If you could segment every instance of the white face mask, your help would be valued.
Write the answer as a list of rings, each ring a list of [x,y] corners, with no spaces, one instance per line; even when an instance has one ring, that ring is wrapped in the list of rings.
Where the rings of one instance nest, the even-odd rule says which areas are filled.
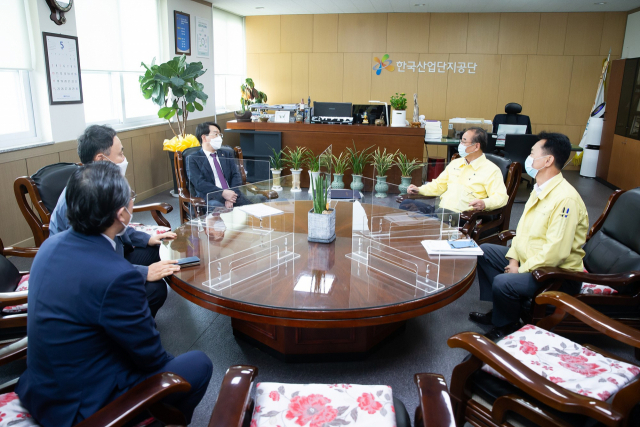
[[[221,136],[218,136],[210,140],[210,143],[213,149],[213,150],[217,150],[221,148],[222,144],[222,140],[223,141]]]
[[[469,147],[463,145],[461,142],[458,147],[458,152],[461,158],[464,158],[468,155],[474,153],[469,153],[465,150]]]
[[[120,221],[121,223],[124,227],[121,231],[116,234],[116,236],[120,236],[124,235],[127,229],[128,225]],[[131,221],[132,216],[127,207],[124,207],[124,208],[129,214],[130,219],[129,220],[129,224]]]
[[[535,179],[537,175],[540,170],[544,169],[544,167],[543,167],[539,169],[535,169],[533,166],[533,162],[538,159],[550,156],[548,155],[544,156],[543,156],[536,158],[532,158],[530,155],[525,161],[525,170],[528,175]]]
[[[116,163],[112,161],[112,160],[105,156],[105,158],[115,164],[120,169],[120,173],[123,177],[125,176],[128,164],[126,157],[124,158],[123,162],[119,163]]]

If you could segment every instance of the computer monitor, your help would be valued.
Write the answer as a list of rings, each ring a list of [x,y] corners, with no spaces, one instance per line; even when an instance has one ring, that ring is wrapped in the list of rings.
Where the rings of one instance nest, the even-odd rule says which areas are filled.
[[[366,111],[369,125],[374,125],[375,120],[380,118],[383,115],[385,119],[386,124],[390,115],[390,106],[387,106],[387,112],[385,113],[385,105],[360,104],[353,104],[353,124],[362,124],[364,114]]]
[[[497,145],[504,144],[505,135],[510,134],[519,134],[523,135],[527,133],[526,132],[527,126],[525,125],[517,125],[499,124],[497,132],[497,140],[498,138]]]
[[[352,117],[352,103],[321,102],[314,101],[314,116],[331,117]]]

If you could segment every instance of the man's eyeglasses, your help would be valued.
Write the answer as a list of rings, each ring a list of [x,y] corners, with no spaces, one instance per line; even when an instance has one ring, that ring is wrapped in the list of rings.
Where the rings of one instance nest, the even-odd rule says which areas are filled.
[[[130,199],[134,204],[135,202],[135,201],[137,194],[132,190],[131,189]]]
[[[210,135],[208,135],[212,138],[215,138],[219,136],[219,137],[223,138],[223,134],[219,133],[215,132],[217,133],[210,133]]]

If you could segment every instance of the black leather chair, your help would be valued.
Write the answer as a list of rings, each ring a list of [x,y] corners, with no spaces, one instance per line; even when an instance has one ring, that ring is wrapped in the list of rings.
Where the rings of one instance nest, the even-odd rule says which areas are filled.
[[[497,133],[499,124],[518,125],[527,125],[526,134],[532,134],[531,126],[531,122],[529,116],[520,114],[522,110],[522,105],[515,103],[508,103],[505,107],[505,114],[498,114],[494,116],[493,123],[493,133]]]
[[[505,157],[510,158],[513,162],[517,162],[524,165],[527,158],[531,153],[531,148],[537,143],[539,139],[537,135],[529,135],[507,134],[505,137],[505,145],[503,151]],[[522,180],[527,182],[527,188],[530,188],[533,184],[533,180],[530,181],[523,176],[522,175]]]

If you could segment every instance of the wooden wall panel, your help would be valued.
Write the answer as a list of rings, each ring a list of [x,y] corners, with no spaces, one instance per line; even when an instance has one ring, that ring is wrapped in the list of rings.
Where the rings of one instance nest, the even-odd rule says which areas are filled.
[[[501,55],[457,54],[451,54],[449,60],[451,62],[477,63],[476,74],[448,72],[448,84],[446,114],[447,118],[458,117],[474,117],[492,120],[495,115],[500,76]]]
[[[280,52],[309,52],[312,50],[313,22],[313,15],[281,15]]]
[[[552,56],[528,55],[527,70],[525,83],[524,104],[527,112],[533,123],[556,124],[565,124],[570,83],[572,71],[573,57],[567,56]]]
[[[343,76],[344,64],[343,66],[344,57],[342,53],[311,53],[309,56],[309,93],[313,101],[321,101],[334,102],[342,99],[343,89]]]
[[[291,91],[292,87],[292,68],[291,64],[292,58],[292,54],[288,53],[282,53],[280,54],[262,54],[260,57],[260,84],[259,89],[268,94],[268,102],[272,104],[287,103],[292,103]]]
[[[566,122],[567,125],[585,125],[591,112],[603,64],[605,57],[599,56],[574,56],[573,65]]]
[[[77,149],[74,149],[70,150],[62,151],[59,153],[60,157],[60,162],[63,162],[76,163],[80,161],[77,153]]]
[[[149,135],[142,135],[131,138],[132,152],[134,160],[138,166],[134,169],[135,183],[135,189],[136,193],[142,193],[151,190],[153,187],[152,182],[151,159]]]
[[[372,52],[387,51],[386,40],[387,14],[379,13],[370,13],[368,14],[340,14],[338,25],[338,52]]]
[[[150,163],[149,167],[151,171],[151,182],[152,188],[158,187],[172,179],[172,177],[167,174],[167,164],[169,160],[167,152],[162,150],[162,144],[165,138],[165,131],[159,131],[149,135],[150,149]]]
[[[374,70],[370,67],[371,83],[371,99],[389,102],[391,96],[397,92],[400,93],[404,92],[408,101],[408,106],[413,104],[413,94],[418,92],[418,75],[427,73],[420,73],[406,69],[402,72],[395,71],[391,72],[384,70],[380,75],[376,75]],[[403,61],[413,61],[416,63],[419,61],[420,55],[416,53],[409,54],[389,53],[390,58],[397,58],[401,57]],[[370,56],[372,65],[374,56],[378,56],[381,54],[375,54]],[[408,111],[407,115],[410,115]]]
[[[291,62],[292,66],[291,94],[292,102],[299,102],[300,97],[304,97],[305,103],[309,94],[309,53],[293,53]]]
[[[245,19],[245,28],[246,50],[247,54],[256,53],[280,53],[281,21],[279,14],[273,16],[247,16]]]
[[[500,25],[500,13],[475,13],[469,15],[468,27],[467,46],[466,53],[492,54],[498,54],[498,45]]]
[[[564,49],[567,27],[568,13],[542,13],[540,19],[540,26],[537,51],[537,54],[542,55],[561,55],[564,53]]]
[[[343,83],[343,94],[341,100],[344,102],[351,102],[355,104],[368,103],[369,100],[376,99],[371,97],[371,84],[372,74],[370,71],[372,67],[371,54],[367,53],[344,53],[344,60]]]
[[[500,69],[500,82],[498,92],[496,108],[495,114],[503,114],[505,105],[511,102],[515,102],[523,105],[523,114],[528,114],[524,100],[524,92],[527,63],[527,55],[502,55]]]
[[[59,153],[52,153],[46,155],[29,158],[27,160],[27,171],[28,175],[32,175],[36,173],[40,169],[45,166],[57,163],[61,162],[60,161]]]
[[[604,20],[604,13],[570,13],[568,19],[564,55],[598,55],[600,50]]]
[[[260,54],[248,54],[246,63],[247,71],[247,77],[252,78],[257,88],[261,87],[259,82],[260,72]]]
[[[429,48],[429,29],[430,13],[415,13],[411,14],[405,13],[389,13],[387,20],[387,51],[402,52],[422,52],[427,53]]]
[[[426,118],[434,120],[447,120],[446,111],[447,99],[448,77],[446,73],[432,73],[426,72],[418,74],[418,99],[420,110],[420,114],[424,114]],[[449,62],[449,54],[420,54],[419,62]]]
[[[540,23],[540,13],[501,13],[498,53],[503,54],[535,54],[537,51]]]
[[[338,28],[339,14],[324,14],[322,15],[314,15],[313,30],[313,52],[338,52]]]
[[[0,222],[0,236],[5,246],[9,246],[15,243],[32,237],[32,233],[17,204],[13,188],[14,181],[18,177],[28,175],[27,168],[27,162],[23,159],[10,162],[3,163],[0,169],[0,200],[4,201],[0,205],[0,218],[3,218]]]
[[[599,55],[607,55],[611,48],[611,54],[619,56],[622,54],[622,49],[625,33],[628,13],[624,12],[606,12],[604,19],[602,37]]]
[[[432,14],[432,18],[430,22],[429,49],[429,53],[466,53],[467,45],[468,24],[469,14],[463,13],[439,13],[437,14]]]

